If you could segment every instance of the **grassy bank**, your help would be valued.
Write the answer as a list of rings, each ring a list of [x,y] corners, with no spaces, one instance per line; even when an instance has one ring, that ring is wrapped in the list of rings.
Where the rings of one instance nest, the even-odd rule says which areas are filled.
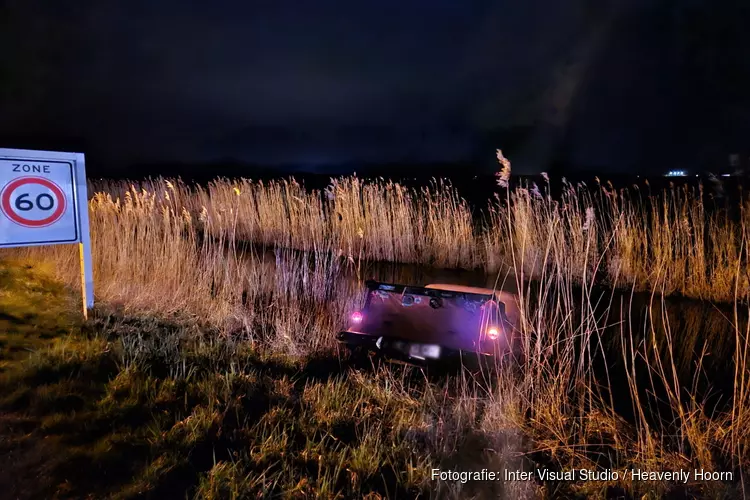
[[[740,448],[725,450],[724,458],[734,457],[736,464],[718,462],[717,434],[737,432],[740,422],[706,420],[697,407],[686,415],[682,448],[656,428],[633,428],[605,407],[592,386],[568,387],[572,381],[585,382],[586,376],[565,376],[583,369],[567,361],[563,370],[542,348],[539,361],[518,369],[425,378],[418,369],[386,366],[349,366],[329,351],[294,359],[206,327],[186,318],[168,320],[139,315],[123,315],[104,305],[88,323],[81,323],[71,291],[52,279],[48,270],[15,262],[0,264],[0,324],[3,360],[0,382],[0,488],[14,498],[385,498],[582,498],[595,497],[658,498],[668,494],[730,499],[741,495],[740,481],[675,483],[620,480],[587,481],[438,481],[431,478],[431,470],[476,471],[597,470],[639,467],[654,471],[706,466],[707,470],[742,470],[745,455],[741,434],[734,434]]]
[[[280,496],[298,498],[410,498],[438,493],[457,498],[481,493],[514,498],[530,497],[536,489],[529,485],[506,483],[440,484],[430,480],[430,469],[470,465],[478,467],[524,467],[520,434],[513,429],[479,430],[473,424],[482,412],[467,407],[468,395],[460,393],[454,382],[428,383],[416,371],[373,368],[364,372],[347,370],[336,356],[309,356],[301,360],[259,352],[245,343],[203,329],[194,323],[119,316],[111,311],[98,310],[95,319],[83,325],[77,318],[68,291],[35,267],[4,263],[0,268],[1,289],[0,306],[3,353],[0,431],[0,489],[13,498],[249,498]]]

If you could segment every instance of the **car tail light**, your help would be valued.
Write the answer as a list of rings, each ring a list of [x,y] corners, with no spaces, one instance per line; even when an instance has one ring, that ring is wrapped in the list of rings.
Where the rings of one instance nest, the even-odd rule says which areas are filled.
[[[351,314],[351,321],[354,323],[361,323],[363,319],[363,315],[360,311],[356,311]]]
[[[493,326],[488,328],[486,333],[488,338],[492,340],[496,340],[499,336],[499,330],[497,327]]]

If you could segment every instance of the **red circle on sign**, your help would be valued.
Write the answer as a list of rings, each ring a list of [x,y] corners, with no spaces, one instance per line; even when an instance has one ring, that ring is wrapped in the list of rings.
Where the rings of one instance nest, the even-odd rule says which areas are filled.
[[[22,177],[14,180],[7,184],[0,195],[0,207],[5,215],[12,221],[22,226],[35,228],[49,226],[61,218],[65,211],[66,205],[66,198],[61,188],[56,184],[48,179],[37,177]],[[10,201],[12,192],[16,189],[27,184],[37,184],[47,188],[52,192],[56,200],[57,207],[53,213],[48,217],[38,220],[26,219],[12,209]]]

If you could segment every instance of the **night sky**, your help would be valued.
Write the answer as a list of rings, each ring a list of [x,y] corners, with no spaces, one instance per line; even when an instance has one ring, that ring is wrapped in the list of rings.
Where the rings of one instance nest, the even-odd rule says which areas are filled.
[[[531,0],[517,1],[377,0],[214,1],[4,0],[0,6],[0,146],[84,151],[96,173],[120,173],[133,164],[175,161],[197,163],[228,159],[255,164],[288,164],[315,170],[343,162],[429,162],[467,162],[492,168],[495,147],[504,148],[518,172],[537,172],[551,168],[627,172],[652,171],[656,168],[725,166],[728,152],[750,152],[750,5],[746,0]]]

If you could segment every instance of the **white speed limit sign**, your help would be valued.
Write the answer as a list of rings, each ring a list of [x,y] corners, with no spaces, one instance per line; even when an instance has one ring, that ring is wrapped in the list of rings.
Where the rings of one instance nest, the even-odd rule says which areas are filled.
[[[29,243],[43,244],[62,243],[74,243],[78,241],[78,228],[75,205],[75,182],[73,162],[33,161],[18,159],[0,159],[0,171],[5,179],[0,178],[0,211],[4,217],[0,224],[3,230],[0,234],[0,245],[11,245]]]
[[[60,244],[79,244],[82,269],[82,283],[84,291],[85,310],[93,306],[93,292],[85,167],[84,154],[23,150],[0,149],[0,247],[15,247]]]

